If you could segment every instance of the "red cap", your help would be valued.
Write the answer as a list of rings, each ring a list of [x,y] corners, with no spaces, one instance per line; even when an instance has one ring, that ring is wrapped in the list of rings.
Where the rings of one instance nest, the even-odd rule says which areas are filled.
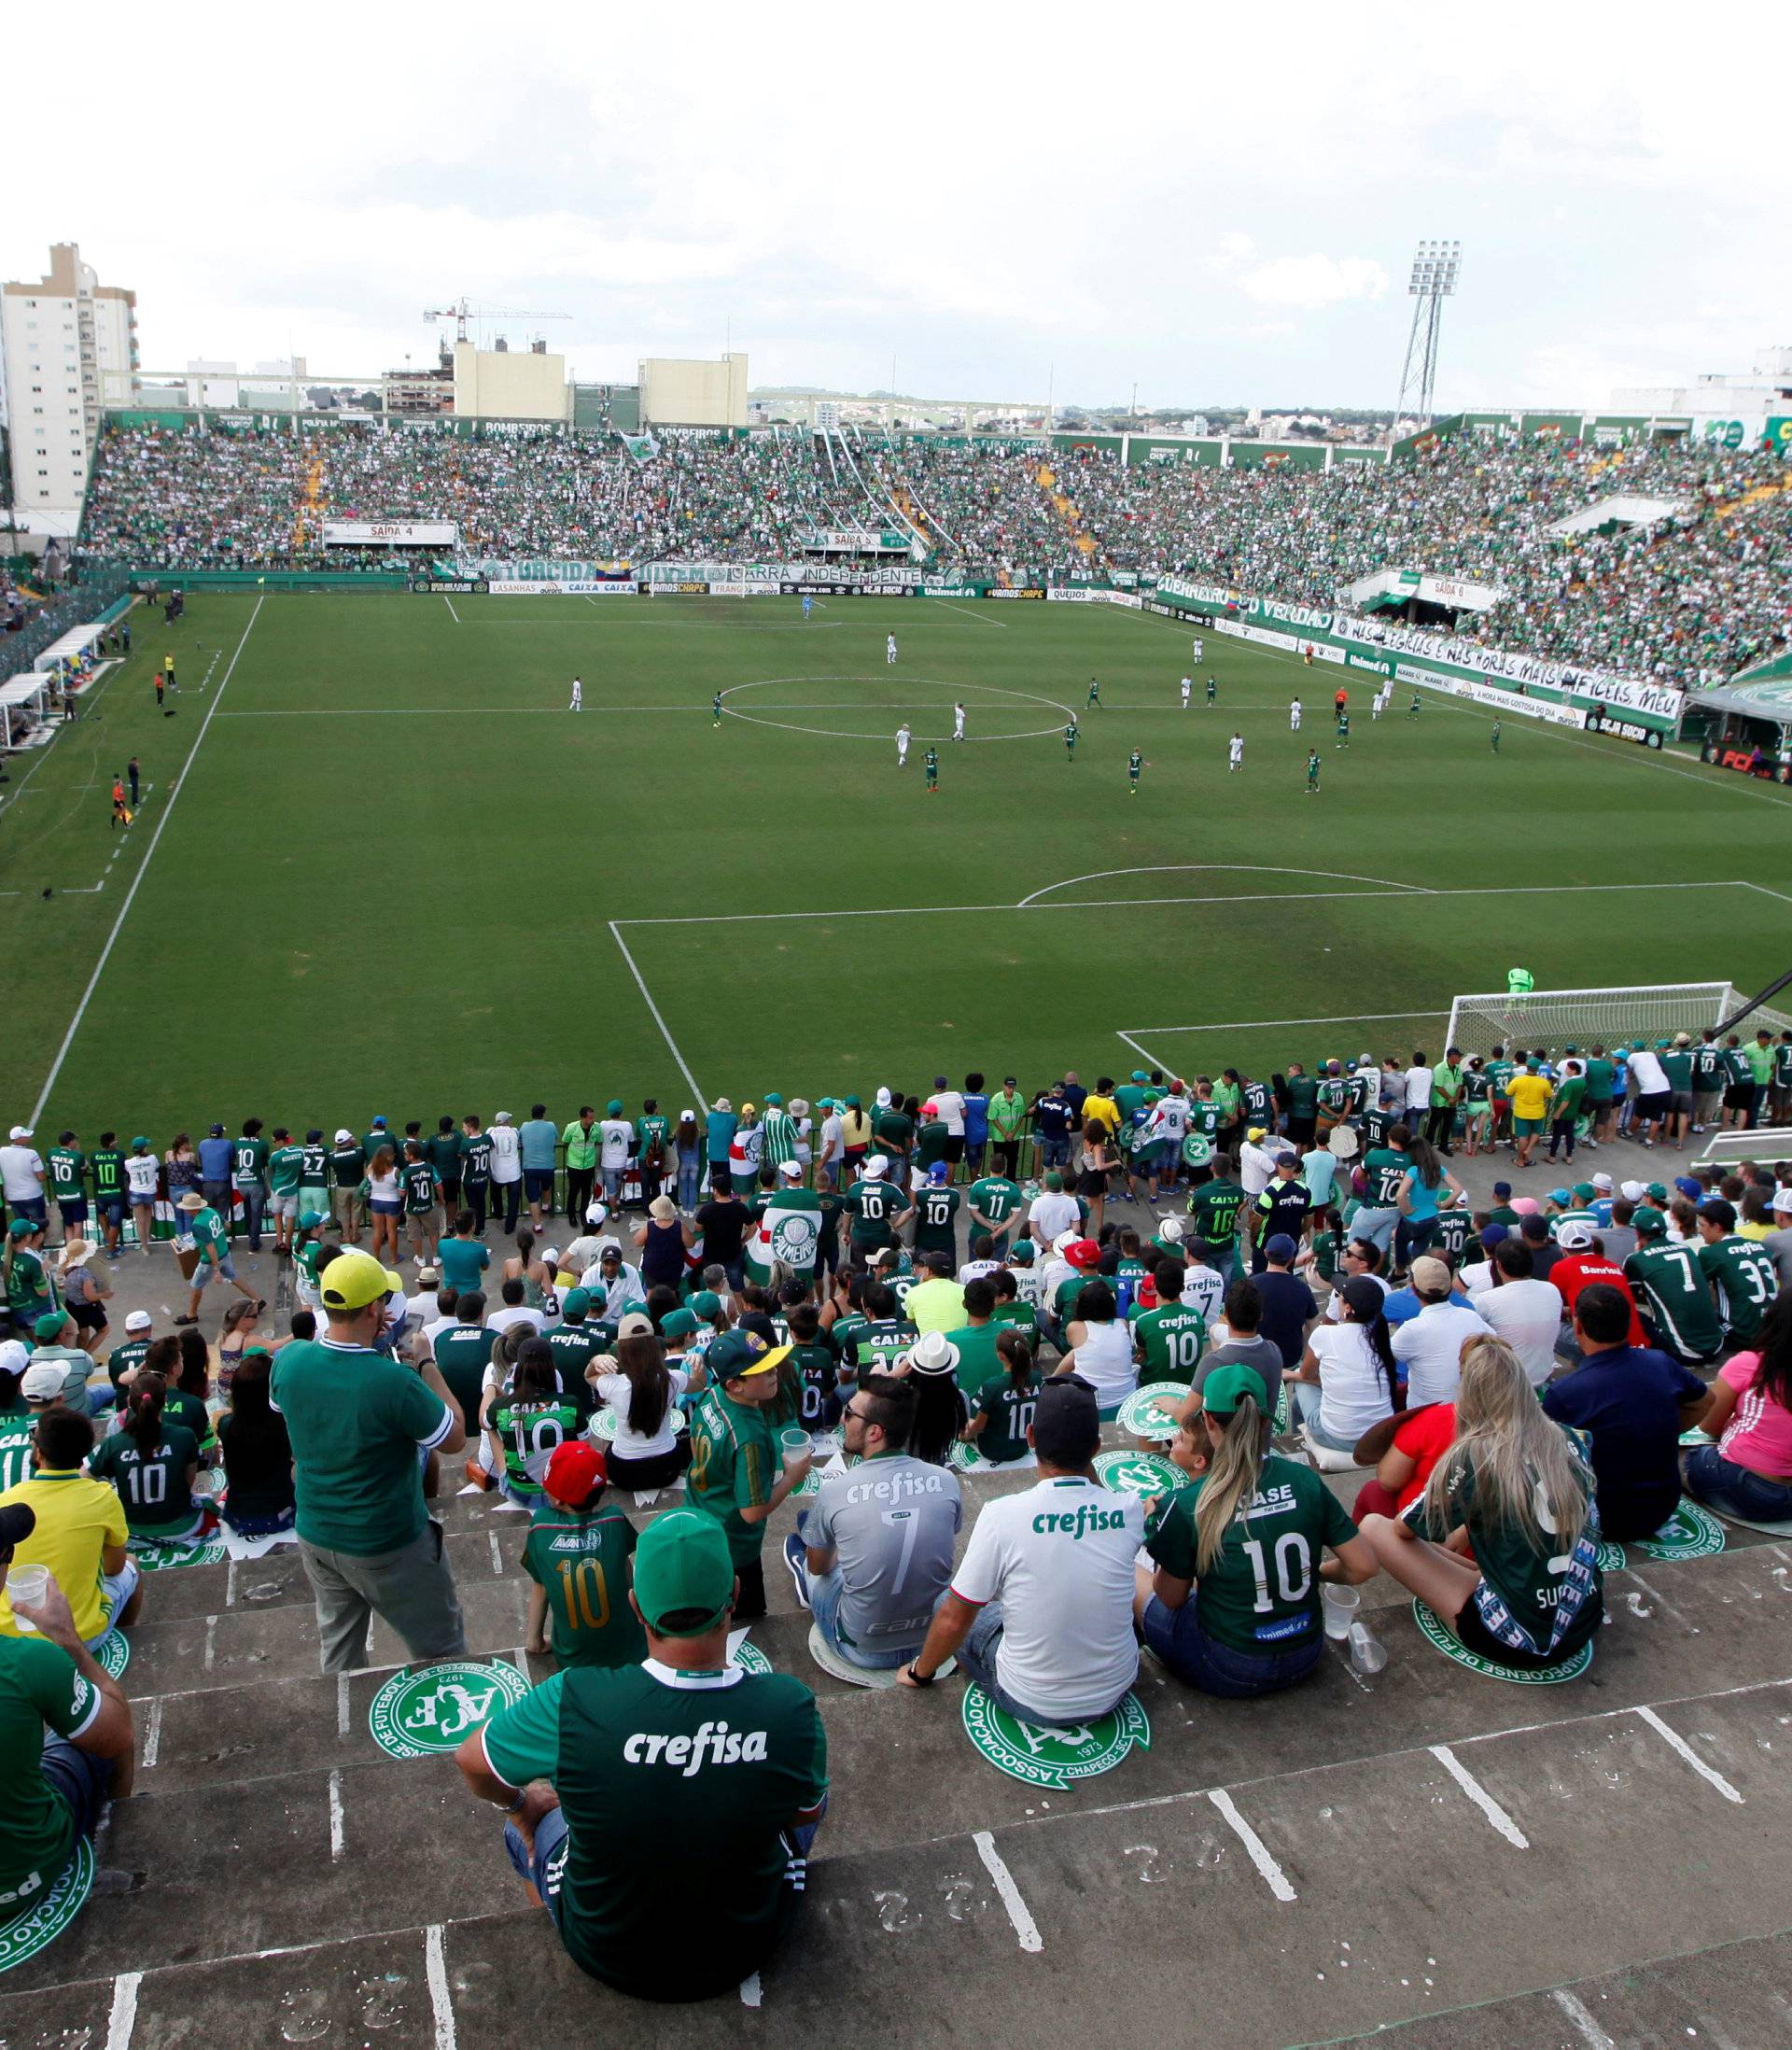
[[[1080,1270],[1094,1270],[1099,1264],[1100,1257],[1100,1247],[1095,1240],[1085,1238],[1073,1242],[1065,1249],[1064,1257],[1073,1268]]]
[[[1153,1310],[1160,1306],[1155,1278],[1148,1273],[1137,1283],[1134,1299],[1135,1306],[1143,1311]]]
[[[571,1440],[561,1443],[551,1455],[543,1478],[543,1490],[551,1499],[564,1507],[579,1508],[607,1481],[607,1466],[602,1453],[595,1446],[584,1440]]]

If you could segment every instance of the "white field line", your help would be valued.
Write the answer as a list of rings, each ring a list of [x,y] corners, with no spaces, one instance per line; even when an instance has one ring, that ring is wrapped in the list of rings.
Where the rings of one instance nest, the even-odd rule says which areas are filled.
[[[931,917],[958,913],[1009,912],[1021,907],[1006,902],[948,906],[914,906],[728,914],[677,915],[623,918],[609,922],[626,927],[887,917]],[[1026,903],[1025,909],[1044,911],[1267,902],[1397,899],[1407,902],[1415,892],[1413,885],[1397,888],[1291,892],[1261,892],[1209,896],[1168,896]],[[1429,901],[1488,895],[1520,896],[1746,887],[1732,878],[1699,881],[1631,882],[1542,886],[1473,886],[1423,891]]]
[[[705,1101],[701,1088],[673,1037],[619,928],[619,921],[609,920],[609,928],[655,1023],[694,1097],[700,1102]]]
[[[1266,1029],[1270,1027],[1322,1025],[1380,1021],[1410,1018],[1442,1017],[1448,1015],[1447,1006],[1435,1011],[1421,1009],[1386,1014],[1365,1014],[1226,1022],[1153,1028],[1135,1028],[1116,1034],[1131,1043],[1138,1037],[1152,1037],[1197,1032]]]
[[[936,597],[930,597],[925,601],[965,614],[985,625],[1005,629],[1010,623],[1005,620],[993,617],[973,611],[966,605]]]
[[[1007,1865],[997,1849],[990,1832],[974,1832],[973,1841],[980,1859],[987,1871],[1011,1921],[1023,1952],[1037,1953],[1043,1950],[1043,1939],[1031,1914]]]
[[[1508,1814],[1454,1756],[1448,1746],[1435,1745],[1429,1748],[1431,1752],[1499,1834],[1519,1850],[1530,1848],[1528,1841]]]
[[[346,1738],[350,1729],[350,1704],[349,1677],[345,1671],[337,1676],[337,1722],[339,1738]]]
[[[173,814],[186,780],[229,685],[241,654],[265,600],[259,597],[216,695],[212,698],[142,858],[36,1100],[30,1121],[34,1126],[39,1121],[139,889],[152,863],[161,836]]]
[[[150,1703],[141,1750],[140,1762],[145,1770],[153,1769],[158,1762],[161,1729],[163,1704],[158,1697]]]
[[[343,1794],[343,1773],[340,1768],[330,1771],[328,1782],[328,1802],[331,1860],[334,1863],[340,1861],[345,1854],[345,1823]]]
[[[1242,1844],[1256,1869],[1279,1902],[1289,1904],[1298,1897],[1283,1871],[1224,1789],[1209,1790],[1208,1797]]]
[[[1666,1742],[1696,1774],[1733,1804],[1744,1804],[1744,1797],[1724,1777],[1697,1755],[1688,1744],[1649,1706],[1638,1706],[1632,1711]]]
[[[1092,872],[1043,887],[1018,901],[1015,908],[1026,909],[1049,893],[1092,880],[1132,875],[1213,872],[1300,876],[1372,884],[1404,892],[1434,894],[1423,886],[1408,885],[1388,878],[1344,872],[1256,864],[1177,864],[1122,868]]]
[[[443,593],[443,600],[456,625],[462,624],[459,617],[453,605],[452,600],[447,595]]]

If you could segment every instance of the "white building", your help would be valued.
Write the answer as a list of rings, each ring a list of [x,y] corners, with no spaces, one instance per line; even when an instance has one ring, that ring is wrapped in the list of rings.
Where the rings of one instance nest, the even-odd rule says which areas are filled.
[[[14,503],[22,527],[40,522],[45,531],[74,532],[105,407],[130,404],[135,389],[137,359],[134,292],[101,284],[74,244],[51,246],[49,273],[41,281],[0,284],[0,396],[10,434]]]
[[[1674,416],[1762,416],[1785,414],[1792,403],[1792,345],[1765,349],[1749,373],[1701,373],[1691,385],[1674,387],[1630,387],[1614,391],[1614,412]]]

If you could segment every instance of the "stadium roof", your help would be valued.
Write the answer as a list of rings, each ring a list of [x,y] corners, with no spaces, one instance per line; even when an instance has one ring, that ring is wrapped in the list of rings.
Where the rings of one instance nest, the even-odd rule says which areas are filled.
[[[1647,498],[1617,496],[1606,498],[1550,525],[1547,530],[1554,536],[1566,537],[1616,526],[1651,525],[1682,510],[1677,502]]]

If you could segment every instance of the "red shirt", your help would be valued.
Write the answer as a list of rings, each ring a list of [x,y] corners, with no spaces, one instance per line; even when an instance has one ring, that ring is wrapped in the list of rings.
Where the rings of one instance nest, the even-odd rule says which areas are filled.
[[[1397,1427],[1391,1446],[1417,1461],[1413,1475],[1397,1494],[1397,1510],[1405,1510],[1423,1491],[1437,1462],[1453,1441],[1455,1431],[1455,1404],[1439,1402],[1426,1405],[1415,1411]]]
[[[1631,1327],[1627,1342],[1632,1346],[1645,1346],[1647,1341],[1639,1317],[1633,1292],[1619,1268],[1605,1257],[1590,1253],[1561,1257],[1553,1265],[1547,1277],[1561,1294],[1570,1316],[1581,1289],[1595,1284],[1616,1287],[1631,1304]]]

